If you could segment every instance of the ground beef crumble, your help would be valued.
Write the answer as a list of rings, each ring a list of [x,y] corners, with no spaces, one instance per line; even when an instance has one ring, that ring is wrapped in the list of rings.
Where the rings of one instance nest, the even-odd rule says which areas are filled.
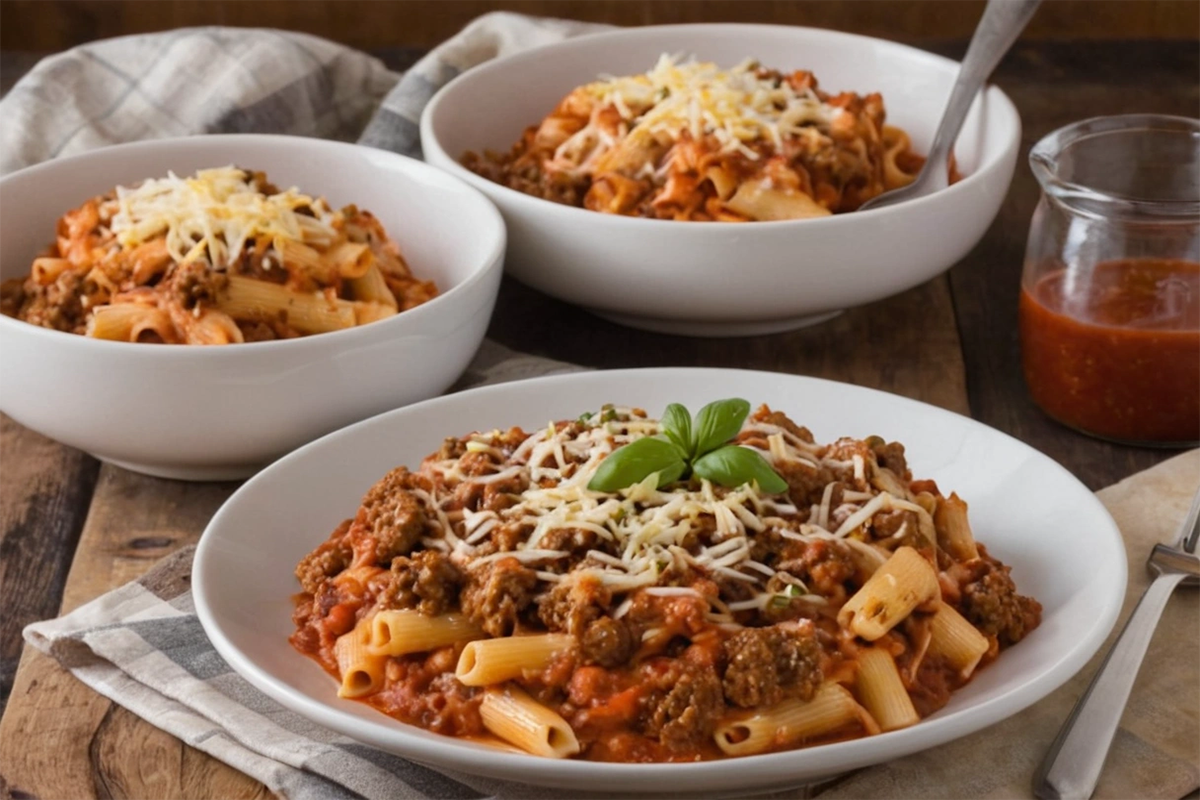
[[[1001,646],[1005,647],[1017,643],[1041,621],[1042,605],[1032,598],[1018,594],[1010,575],[1011,568],[988,555],[984,545],[977,545],[981,557],[963,565],[968,573],[961,590],[961,609],[964,616],[986,634],[996,636]]]
[[[564,631],[577,637],[581,637],[588,625],[601,617],[612,602],[612,593],[595,578],[585,577],[575,581],[559,583],[538,599],[538,616],[550,631]]]
[[[411,557],[397,556],[391,563],[386,582],[377,596],[381,608],[416,609],[429,616],[436,616],[453,610],[457,603],[459,588],[462,582],[462,573],[452,562],[448,556],[436,550],[424,550],[413,553]]]
[[[375,540],[375,561],[381,566],[389,566],[395,557],[408,554],[419,542],[425,527],[425,516],[419,500],[408,490],[410,483],[410,474],[406,468],[400,467],[390,472],[370,489],[364,498],[355,521],[367,535]]]
[[[745,708],[775,704],[788,697],[811,698],[822,678],[820,663],[821,649],[810,627],[777,625],[765,628],[745,628],[724,643],[724,649],[727,665],[722,684],[725,698],[735,705]]]
[[[625,664],[633,655],[639,642],[634,628],[623,622],[606,616],[598,619],[584,630],[580,639],[580,646],[585,664],[594,664],[608,668],[614,668]]]
[[[486,564],[470,572],[460,596],[460,602],[463,613],[479,626],[490,636],[496,637],[512,635],[519,621],[522,613],[533,601],[538,580],[535,571],[522,566],[515,558],[508,557]]]
[[[679,749],[710,738],[725,709],[720,679],[712,665],[695,663],[687,658],[667,659],[659,658],[647,663],[642,670],[642,680],[645,691],[641,701],[641,722],[644,733],[659,738],[668,748]]]
[[[325,581],[341,572],[352,562],[353,550],[336,532],[332,537],[303,558],[297,567],[295,573],[304,591],[314,595]],[[346,526],[344,523],[339,530],[344,531]]]

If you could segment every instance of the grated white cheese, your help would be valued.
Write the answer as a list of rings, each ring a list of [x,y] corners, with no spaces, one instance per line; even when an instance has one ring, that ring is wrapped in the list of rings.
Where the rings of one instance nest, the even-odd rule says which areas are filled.
[[[116,210],[109,225],[121,247],[132,248],[165,234],[167,251],[176,262],[184,263],[203,257],[215,268],[223,269],[240,256],[248,239],[267,238],[279,250],[279,241],[324,245],[333,241],[338,234],[331,225],[334,215],[323,200],[303,194],[294,188],[271,195],[264,194],[251,180],[249,173],[231,166],[198,171],[193,177],[181,178],[171,171],[165,178],[145,180],[137,187],[116,187]],[[315,216],[297,213],[301,207],[307,207]]]
[[[748,159],[757,161],[761,154],[749,145],[761,140],[775,148],[781,147],[785,138],[804,135],[812,128],[825,133],[842,110],[821,101],[811,89],[796,90],[783,80],[758,76],[758,65],[750,59],[727,70],[711,62],[683,61],[677,56],[663,54],[649,72],[634,76],[606,77],[581,88],[599,104],[588,125],[564,140],[556,150],[550,168],[581,173],[594,168],[599,160],[617,144],[609,129],[613,123],[598,112],[615,108],[630,141],[635,144],[678,140],[686,133],[695,141],[711,135],[725,153],[740,153]],[[646,161],[639,170],[655,168]]]
[[[708,603],[712,623],[737,627],[733,613],[766,607],[778,594],[765,588],[776,575],[790,587],[784,597],[819,604],[824,599],[810,593],[803,582],[751,557],[753,537],[764,532],[797,542],[840,541],[864,568],[873,569],[883,562],[888,550],[849,536],[876,513],[893,508],[920,508],[883,492],[844,491],[841,506],[831,509],[834,482],[828,483],[805,523],[795,518],[799,511],[786,497],[761,494],[752,484],[728,490],[703,480],[659,488],[655,476],[615,493],[595,492],[586,487],[607,456],[629,442],[661,432],[657,421],[631,415],[630,409],[613,409],[569,426],[548,425],[524,439],[507,458],[496,442],[501,433],[475,435],[466,442],[467,450],[495,457],[499,471],[488,475],[464,475],[454,459],[431,464],[440,475],[429,491],[414,490],[430,522],[444,537],[425,540],[468,569],[510,557],[535,569],[538,580],[557,585],[593,578],[619,599],[613,616],[628,614],[636,592],[659,597],[699,597]],[[844,462],[824,458],[822,449],[777,426],[749,422],[743,429],[767,444],[760,452],[773,463],[805,462],[817,469],[857,470],[865,476],[868,464],[860,457]],[[493,510],[447,512],[443,506],[456,505],[457,487],[462,484],[484,485],[516,477],[523,488],[509,506]],[[730,604],[675,582],[693,571],[717,580],[740,582],[752,591],[752,598]],[[553,532],[567,530],[576,555],[582,543],[590,565],[569,569],[572,554]],[[479,550],[499,542],[504,549],[478,556]],[[833,517],[842,522],[830,532]]]

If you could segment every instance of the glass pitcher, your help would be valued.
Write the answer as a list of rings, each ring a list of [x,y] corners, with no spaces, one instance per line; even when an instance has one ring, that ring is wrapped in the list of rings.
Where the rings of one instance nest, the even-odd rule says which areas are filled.
[[[1024,376],[1032,398],[1051,417],[1082,432],[1119,442],[1163,446],[1190,446],[1200,442],[1200,120],[1156,115],[1130,115],[1084,120],[1053,132],[1032,148],[1029,161],[1044,193],[1032,219],[1022,278],[1019,320]]]

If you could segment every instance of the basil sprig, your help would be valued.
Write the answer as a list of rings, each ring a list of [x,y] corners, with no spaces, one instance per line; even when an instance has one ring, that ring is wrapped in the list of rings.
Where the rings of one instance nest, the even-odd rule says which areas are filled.
[[[707,404],[693,419],[685,407],[676,403],[667,406],[660,422],[663,434],[638,439],[616,450],[603,461],[588,485],[592,491],[612,492],[634,485],[657,473],[656,484],[660,486],[694,475],[720,485],[733,488],[755,481],[762,491],[773,494],[787,491],[787,484],[757,451],[727,443],[738,434],[750,410],[750,405],[745,399],[733,398]]]

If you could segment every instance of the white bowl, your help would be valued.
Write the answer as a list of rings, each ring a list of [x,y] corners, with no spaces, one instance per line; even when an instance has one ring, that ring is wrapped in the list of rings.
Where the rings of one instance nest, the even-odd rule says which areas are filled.
[[[0,278],[27,276],[33,258],[53,241],[56,219],[93,196],[146,178],[232,164],[265,171],[275,184],[326,197],[334,207],[353,203],[376,214],[417,275],[436,281],[440,294],[432,301],[382,321],[347,330],[288,340],[220,346],[161,346],[104,341],[47,329],[0,315],[0,410],[33,430],[123,467],[158,476],[198,480],[244,477],[297,446],[354,421],[441,393],[463,372],[484,337],[502,276],[505,230],[499,214],[481,194],[450,175],[409,158],[361,146],[289,136],[231,135],[168,139],[112,147],[27,168],[0,179]]]
[[[600,793],[729,792],[741,797],[756,789],[797,784],[931,748],[989,726],[1039,701],[1081,669],[1101,645],[1119,613],[1126,583],[1126,559],[1120,533],[1097,497],[1061,466],[1019,441],[972,420],[935,407],[874,390],[812,378],[753,371],[678,368],[587,372],[497,385],[441,397],[382,415],[327,436],[278,461],[241,487],[213,517],[197,547],[191,580],[197,613],[206,633],[229,666],[277,702],[339,733],[426,764],[478,775],[561,788],[564,798],[579,790]],[[606,402],[639,406],[656,416],[671,401],[693,408],[734,394],[785,412],[822,441],[875,434],[903,443],[914,476],[934,479],[945,493],[954,490],[970,503],[972,529],[991,553],[1009,565],[1018,588],[1044,604],[1042,624],[953,694],[947,706],[908,729],[806,749],[701,763],[619,764],[538,758],[439,735],[389,718],[368,705],[337,698],[337,683],[319,665],[291,648],[294,565],[357,508],[365,491],[395,465],[414,467],[447,436],[520,425],[531,431],[553,419],[573,418]]]
[[[425,160],[471,183],[494,200],[509,227],[508,269],[519,281],[632,327],[692,335],[728,336],[780,331],[819,321],[840,310],[895,294],[930,279],[960,260],[983,236],[1008,190],[1020,141],[1020,120],[1013,104],[997,87],[988,88],[976,102],[956,146],[957,162],[965,179],[941,192],[892,207],[807,220],[745,223],[687,223],[615,216],[553,203],[495,184],[458,164],[466,151],[507,151],[527,126],[538,123],[568,91],[603,74],[635,74],[649,69],[661,53],[683,53],[731,67],[749,56],[772,68],[813,70],[824,91],[882,92],[889,122],[910,132],[916,152],[926,153],[957,73],[958,63],[897,43],[825,30],[763,25],[712,24],[633,28],[595,34],[535,49],[476,67],[447,84],[426,107],[420,123]]]

